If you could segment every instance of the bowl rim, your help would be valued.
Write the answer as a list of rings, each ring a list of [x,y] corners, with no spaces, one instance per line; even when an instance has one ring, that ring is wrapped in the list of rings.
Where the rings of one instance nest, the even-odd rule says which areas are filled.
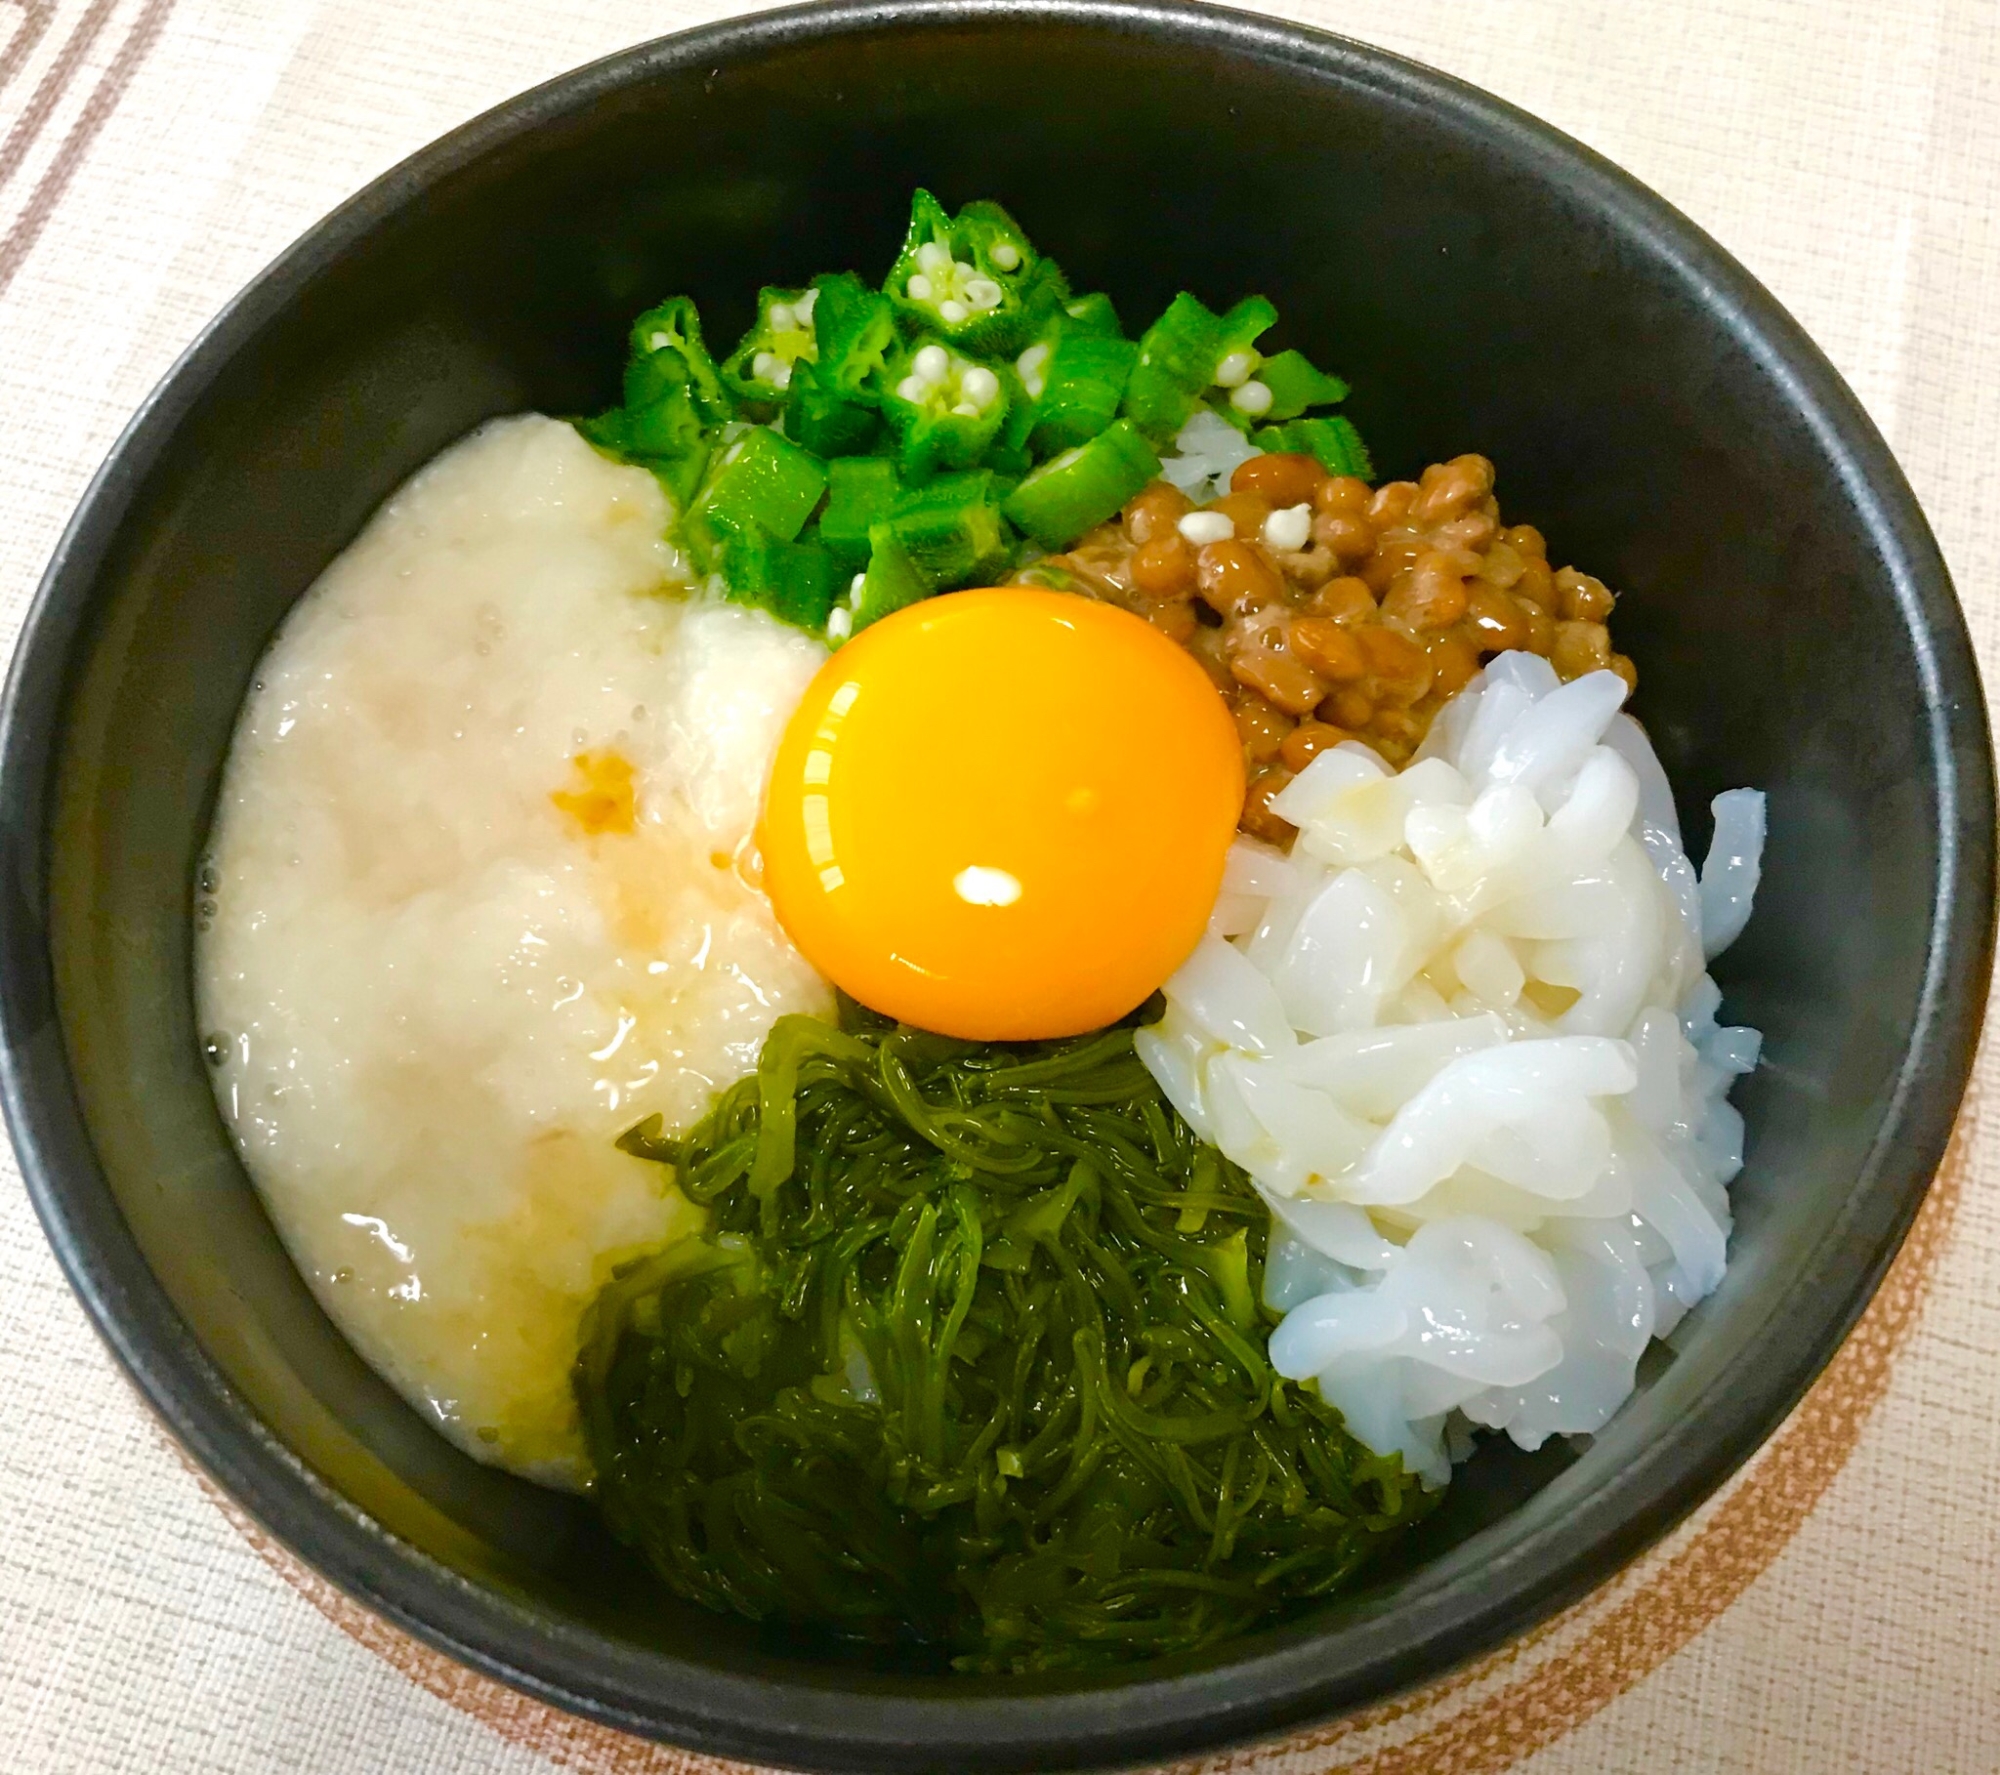
[[[1482,90],[1381,49],[1285,21],[1178,0],[825,0],[708,25],[629,47],[516,95],[420,149],[304,232],[210,321],[137,410],[71,518],[29,608],[0,702],[0,827],[9,864],[0,910],[0,1099],[35,1210],[75,1293],[144,1401],[190,1457],[273,1536],[344,1591],[425,1643],[537,1699],[624,1731],[718,1754],[795,1767],[864,1770],[1065,1768],[1177,1757],[1338,1714],[1446,1671],[1574,1601],[1666,1533],[1756,1450],[1831,1358],[1896,1253],[1943,1154],[1980,1032],[1993,942],[1994,763],[1976,660],[1941,552],[1887,444],[1828,360],[1766,290],[1688,218],[1590,149]],[[845,1673],[824,1683],[712,1672],[556,1621],[435,1561],[373,1522],[280,1442],[204,1352],[147,1265],[96,1162],[57,1026],[45,902],[56,749],[70,660],[100,571],[142,484],[228,361],[327,267],[442,181],[506,143],[667,71],[741,63],[820,39],[1013,24],[1067,25],[1297,68],[1446,118],[1611,223],[1629,245],[1673,270],[1721,329],[1783,390],[1886,559],[1923,688],[1925,741],[1937,769],[1938,866],[1923,984],[1894,1092],[1846,1205],[1752,1340],[1691,1403],[1680,1434],[1647,1447],[1584,1494],[1560,1525],[1519,1537],[1478,1568],[1341,1627],[1340,1667],[1326,1668],[1326,1633],[1299,1633],[1207,1669],[1016,1693],[896,1694]]]

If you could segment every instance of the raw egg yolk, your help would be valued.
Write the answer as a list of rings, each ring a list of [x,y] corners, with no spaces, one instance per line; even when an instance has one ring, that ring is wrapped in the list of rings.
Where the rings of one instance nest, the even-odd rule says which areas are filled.
[[[1071,1036],[1112,1023],[1144,1001],[1192,951],[1212,910],[1246,787],[1239,738],[1222,698],[1190,654],[1136,615],[1075,594],[1014,587],[935,596],[878,622],[839,650],[812,682],[776,753],[761,833],[765,885],[780,922],[810,963],[865,1006],[924,1029],[974,1040]]]

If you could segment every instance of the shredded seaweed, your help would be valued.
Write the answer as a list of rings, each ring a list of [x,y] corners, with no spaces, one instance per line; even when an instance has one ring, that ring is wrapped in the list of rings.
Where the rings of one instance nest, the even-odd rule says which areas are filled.
[[[728,1091],[684,1141],[663,1140],[656,1117],[622,1137],[625,1151],[674,1165],[681,1190],[712,1211],[707,1235],[622,1271],[589,1310],[576,1377],[603,1513],[675,1592],[711,1608],[878,1648],[920,1649],[970,1672],[1066,1670],[1200,1649],[1330,1595],[1433,1502],[1399,1466],[1362,1448],[1315,1392],[1280,1380],[1264,1357],[1268,1324],[1258,1307],[1267,1213],[1240,1171],[1192,1135],[1135,1057],[1128,1027],[1057,1043],[977,1045],[889,1025],[849,1007],[841,1028],[797,1016],[777,1022],[754,1075]]]

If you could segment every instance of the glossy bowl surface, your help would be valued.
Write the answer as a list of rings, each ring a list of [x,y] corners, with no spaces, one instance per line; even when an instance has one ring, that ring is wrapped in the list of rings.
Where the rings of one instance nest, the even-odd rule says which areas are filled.
[[[1435,1674],[1570,1602],[1674,1524],[1758,1445],[1830,1356],[1893,1256],[1943,1149],[1969,1067],[1990,961],[1993,815],[1990,745],[1972,653],[1943,563],[1903,476],[1845,385],[1769,295],[1683,217],[1587,150],[1483,94],[1377,51],[1268,21],[1169,4],[884,2],[773,13],[639,47],[518,98],[426,149],[316,227],[225,310],[150,399],[95,482],[54,559],[15,660],[0,731],[5,1107],[40,1214],[78,1293],[138,1387],[194,1458],[276,1535],[352,1594],[437,1647],[557,1705],[680,1744],[804,1768],[956,1772],[1163,1759],[1334,1714]],[[1698,855],[1713,793],[1742,782],[1768,789],[1773,839],[1755,920],[1718,970],[1732,1016],[1767,1032],[1767,1062],[1738,1094],[1751,1130],[1729,1279],[1645,1371],[1643,1391],[1588,1448],[1486,1446],[1406,1556],[1343,1605],[1189,1664],[1019,1686],[811,1663],[732,1621],[656,1604],[582,1506],[473,1465],[437,1438],[342,1342],[293,1271],[229,1146],[204,1079],[188,995],[192,881],[234,714],[276,622],[394,485],[469,426],[517,408],[585,412],[611,400],[631,314],[674,289],[699,298],[713,339],[735,337],[758,285],[890,261],[913,184],[1005,201],[1084,288],[1106,288],[1138,320],[1186,283],[1213,302],[1263,288],[1296,341],[1354,380],[1352,411],[1390,475],[1472,448],[1497,459],[1505,507],[1623,592],[1619,631]]]

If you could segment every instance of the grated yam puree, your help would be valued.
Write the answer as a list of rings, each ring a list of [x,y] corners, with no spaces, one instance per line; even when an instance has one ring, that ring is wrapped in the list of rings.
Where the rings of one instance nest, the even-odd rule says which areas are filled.
[[[492,423],[433,461],[397,493],[292,612],[262,664],[231,749],[205,874],[196,988],[219,1104],[284,1241],[315,1293],[352,1343],[448,1436],[476,1457],[558,1485],[588,1478],[569,1381],[581,1311],[617,1262],[694,1229],[700,1214],[662,1182],[667,1172],[616,1150],[617,1133],[656,1110],[675,1130],[697,1120],[715,1091],[748,1071],[779,1014],[831,1012],[829,990],[787,942],[751,881],[750,837],[769,753],[825,650],[759,610],[684,600],[663,494],[648,473],[601,459],[566,423],[529,415]]]

